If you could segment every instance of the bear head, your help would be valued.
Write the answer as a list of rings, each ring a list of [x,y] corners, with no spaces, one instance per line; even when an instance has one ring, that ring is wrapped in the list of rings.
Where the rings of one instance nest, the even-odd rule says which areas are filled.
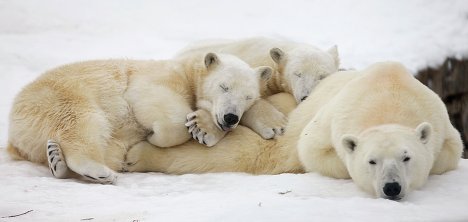
[[[233,129],[237,126],[244,112],[249,109],[260,96],[260,90],[267,82],[271,77],[273,71],[270,67],[264,66],[253,69],[246,63],[233,55],[223,54],[207,53],[204,59],[205,68],[207,69],[206,75],[202,81],[201,91],[197,96],[197,106],[211,112],[213,120],[221,130],[226,131]]]
[[[339,59],[337,46],[333,46],[327,51],[323,51],[313,47],[303,46],[305,47],[297,47],[288,51],[284,51],[279,48],[272,48],[270,51],[270,55],[273,60],[278,66],[278,70],[281,76],[281,82],[285,84],[284,86],[287,92],[291,93],[295,98],[297,103],[299,103],[306,99],[307,97],[321,80],[333,73],[338,71],[339,65]]]
[[[430,123],[424,122],[419,125],[414,129],[395,124],[390,124],[373,127],[364,131],[357,136],[346,134],[341,137],[341,144],[345,150],[345,161],[349,174],[359,187],[367,191],[374,194],[378,197],[395,200],[401,199],[411,190],[420,187],[426,182],[433,164],[433,153],[427,145],[431,137],[432,129]]]

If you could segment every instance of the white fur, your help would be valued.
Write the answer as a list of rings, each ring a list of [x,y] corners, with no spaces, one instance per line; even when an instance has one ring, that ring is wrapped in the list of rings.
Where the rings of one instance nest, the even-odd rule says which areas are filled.
[[[463,149],[463,145],[459,134],[451,124],[445,106],[439,97],[416,79],[400,64],[392,62],[374,64],[363,71],[347,71],[334,74],[324,80],[307,99],[291,112],[284,136],[280,136],[275,140],[263,140],[250,130],[241,126],[227,136],[207,152],[200,145],[189,142],[168,150],[159,149],[144,142],[134,146],[127,155],[130,171],[155,171],[169,173],[192,173],[233,171],[274,174],[288,172],[317,172],[333,178],[352,178],[355,183],[366,191],[379,197],[398,199],[407,195],[410,190],[420,188],[426,181],[429,174],[440,174],[456,168]],[[283,93],[282,97],[277,97],[273,103],[280,106],[280,110],[290,110],[292,106],[287,100],[295,100],[288,94]],[[398,182],[399,186],[398,195],[385,195],[385,185]]]
[[[261,79],[260,75],[262,70],[267,67],[258,68],[255,70],[234,56],[226,54],[219,55],[220,63],[211,71],[212,73],[205,79],[201,88],[203,97],[197,101],[197,107],[203,109],[210,111],[214,122],[225,126],[227,125],[224,120],[224,115],[231,113],[237,115],[240,119],[245,111],[249,109],[260,96],[260,91],[259,87],[261,83]],[[229,128],[235,128],[238,123],[237,123]]]
[[[461,144],[459,134],[451,125],[444,105],[437,95],[417,81],[404,67],[396,63],[381,63],[372,66],[362,72],[349,72],[349,76],[360,75],[342,88],[336,96],[318,111],[317,115],[313,119],[303,130],[298,146],[299,156],[307,171],[317,171],[327,175],[336,175],[343,178],[348,177],[348,173],[361,188],[380,197],[395,199],[403,198],[407,192],[424,184],[431,170],[438,173],[455,168],[461,153]],[[385,195],[385,184],[395,182],[401,186],[401,191],[396,195]],[[450,160],[439,160],[445,163],[439,165],[435,160],[441,151],[444,146],[444,159],[447,152],[451,154]],[[336,152],[337,156],[331,155]],[[411,158],[405,161],[407,157]]]
[[[191,138],[185,125],[187,114],[198,108],[207,110],[217,117],[227,112],[233,112],[240,116],[259,98],[260,85],[265,83],[269,76],[264,74],[272,71],[266,67],[253,69],[239,59],[229,55],[212,55],[216,64],[204,65],[207,55],[201,54],[178,60],[156,61],[117,60],[90,61],[71,64],[59,67],[45,73],[22,90],[15,99],[10,116],[9,137],[8,149],[12,156],[49,165],[55,175],[60,178],[66,177],[68,169],[94,181],[104,183],[112,183],[116,177],[115,170],[121,170],[125,153],[130,146],[147,138],[154,146],[169,147],[183,143]],[[231,87],[228,95],[222,91],[218,84],[224,84]],[[197,107],[197,101],[203,101],[198,104],[214,104],[211,106]]]
[[[324,51],[308,44],[289,41],[278,40],[269,38],[258,37],[234,41],[205,41],[193,44],[180,52],[177,56],[182,56],[196,52],[218,52],[229,53],[237,56],[253,67],[262,66],[269,66],[275,68],[276,75],[274,76],[273,81],[268,84],[265,96],[273,95],[274,93],[285,92],[293,94],[298,103],[312,92],[316,85],[323,79],[332,73],[338,71],[339,65],[339,59],[337,47],[333,46],[329,50]],[[278,60],[272,59],[271,50],[276,48],[283,54]]]

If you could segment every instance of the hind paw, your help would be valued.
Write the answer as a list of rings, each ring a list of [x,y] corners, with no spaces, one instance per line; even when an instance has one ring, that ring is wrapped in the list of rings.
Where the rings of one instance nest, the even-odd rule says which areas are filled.
[[[47,156],[48,164],[52,174],[57,178],[66,178],[68,173],[68,168],[65,161],[62,151],[58,143],[52,140],[48,140],[47,143]]]
[[[112,184],[116,181],[117,177],[118,176],[114,173],[112,172],[110,173],[105,174],[97,175],[92,174],[94,175],[83,174],[84,177],[88,180],[96,183],[107,184]]]
[[[79,169],[78,169],[74,171],[81,175],[86,179],[93,182],[97,183],[106,184],[113,184],[117,179],[117,173],[116,173],[112,170],[106,166],[102,164],[89,159],[86,159],[81,161]]]

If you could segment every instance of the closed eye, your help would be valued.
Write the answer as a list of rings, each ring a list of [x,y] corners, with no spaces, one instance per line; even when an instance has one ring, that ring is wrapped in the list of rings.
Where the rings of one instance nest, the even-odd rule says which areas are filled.
[[[250,100],[254,98],[251,96],[246,96],[245,100],[246,98],[246,100]]]
[[[300,78],[302,77],[302,73],[298,72],[297,72],[295,73],[294,74],[294,75]]]
[[[229,87],[225,86],[227,85],[221,84],[220,87],[224,92],[228,92],[229,91]]]
[[[371,160],[370,159],[369,164],[374,165],[377,163],[373,160]]]

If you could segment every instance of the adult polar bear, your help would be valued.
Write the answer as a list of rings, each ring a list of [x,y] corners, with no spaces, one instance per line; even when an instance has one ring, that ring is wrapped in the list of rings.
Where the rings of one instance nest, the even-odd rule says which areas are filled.
[[[182,57],[196,53],[216,52],[221,53],[227,53],[235,55],[253,67],[266,66],[272,67],[274,70],[272,78],[261,91],[261,97],[264,98],[277,93],[284,92],[292,94],[298,103],[305,99],[320,81],[332,73],[338,72],[339,64],[339,60],[338,51],[336,45],[325,51],[307,44],[261,37],[238,40],[209,40],[195,43],[182,50],[176,57]],[[279,112],[272,112],[273,108],[264,100],[259,100],[245,116],[241,120],[241,124],[250,128],[257,132],[265,139],[270,139],[282,134],[286,121],[278,121],[286,118]],[[202,120],[200,118],[191,123],[198,123],[196,127],[198,132],[200,131],[205,133],[199,135],[209,135],[216,142],[222,139],[226,133],[209,124],[199,124]],[[203,115],[202,110],[193,114],[192,116]],[[267,116],[270,121],[261,121],[262,116]],[[197,134],[193,137],[202,140]]]
[[[114,60],[92,61],[70,64],[48,71],[23,89],[16,97],[10,115],[8,150],[14,157],[40,163],[49,163],[53,174],[57,177],[62,178],[68,176],[68,169],[98,182],[106,183],[115,181],[115,171],[121,169],[124,156],[130,146],[145,139],[150,131],[155,132],[148,136],[148,141],[157,145],[167,147],[183,143],[191,138],[185,126],[186,116],[196,108],[201,108],[211,111],[217,122],[231,128],[239,122],[225,116],[241,116],[259,97],[260,86],[270,78],[272,70],[268,67],[250,68],[245,62],[231,55],[207,53],[180,60],[145,61],[129,60]],[[230,85],[230,93],[225,93],[219,88],[220,84]],[[59,150],[54,142],[46,145],[49,138],[61,145]]]
[[[307,99],[298,106],[289,116],[289,121],[285,134],[274,141],[263,140],[245,127],[239,127],[209,150],[203,149],[191,141],[174,149],[161,149],[142,142],[132,147],[127,155],[128,171],[157,171],[171,174],[235,171],[263,174],[274,174],[288,172],[318,172],[324,175],[336,178],[351,178],[363,189],[380,197],[395,199],[403,198],[411,189],[415,189],[424,184],[429,174],[439,174],[455,169],[460,158],[463,147],[459,133],[450,123],[445,106],[437,95],[418,81],[399,63],[376,63],[363,71],[346,71],[333,74],[322,82]]]

